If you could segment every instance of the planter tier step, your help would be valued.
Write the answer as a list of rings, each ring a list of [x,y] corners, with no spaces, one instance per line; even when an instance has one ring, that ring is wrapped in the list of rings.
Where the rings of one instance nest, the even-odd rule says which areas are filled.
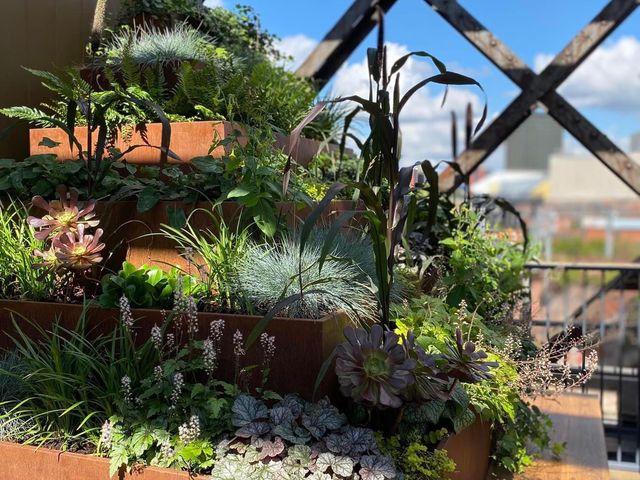
[[[344,341],[342,330],[350,321],[342,311],[317,320],[303,319],[273,318],[265,330],[270,335],[275,336],[276,352],[271,364],[267,388],[282,393],[297,393],[310,401],[313,396],[313,388],[322,365],[336,346]],[[13,319],[30,338],[38,338],[39,332],[27,319],[49,332],[56,317],[67,330],[74,328],[83,311],[83,305],[55,303],[0,300],[0,350],[10,349],[15,345],[10,337],[17,338]],[[222,343],[222,360],[216,376],[221,380],[232,382],[235,375],[232,336],[238,329],[246,338],[262,318],[260,316],[209,313],[198,313],[198,339],[207,338],[211,321],[221,319],[225,320],[224,339]],[[109,334],[119,320],[119,309],[104,309],[94,306],[87,308],[86,314],[93,333]],[[164,323],[162,310],[142,309],[132,309],[133,316],[136,321],[136,338],[144,341],[149,338],[152,327]],[[316,393],[316,399],[326,395],[335,399],[338,395],[338,384],[336,375],[328,373]],[[255,342],[242,360],[244,367],[261,364],[262,354],[259,342]],[[249,379],[257,384],[260,380],[259,373],[254,373]]]
[[[234,130],[240,130],[238,126],[230,122],[214,121],[198,121],[194,122],[171,122],[170,150],[178,156],[180,160],[168,157],[168,164],[180,164],[189,163],[192,158],[210,155],[215,158],[219,158],[231,152],[232,145],[219,145],[210,154],[209,152],[214,140],[219,142],[230,137]],[[133,127],[129,130],[118,130],[113,146],[124,152],[132,146],[141,145],[128,153],[124,157],[128,163],[140,165],[158,165],[161,161],[161,153],[158,148],[162,143],[162,123],[150,123]],[[45,154],[55,154],[59,161],[78,160],[78,152],[76,147],[70,148],[68,137],[65,131],[59,128],[34,128],[29,131],[30,155]],[[293,159],[305,168],[319,151],[322,142],[301,137],[292,154]],[[288,152],[290,137],[276,133],[274,147]],[[73,132],[85,151],[87,148],[87,127],[76,127]],[[59,144],[54,147],[48,147],[42,143],[45,137]],[[241,137],[237,140],[242,144],[246,143],[246,137]],[[97,142],[97,131],[93,136],[93,142]]]
[[[190,225],[197,231],[210,231],[217,234],[217,225],[208,213],[211,209],[211,204],[207,202],[188,204],[181,202],[162,201],[146,212],[136,213],[136,201],[120,201],[116,202],[99,202],[96,209],[105,233],[104,238],[109,256],[107,262],[108,269],[115,271],[120,269],[123,261],[127,260],[138,267],[144,264],[155,265],[167,271],[175,264],[186,271],[193,270],[193,266],[188,265],[176,243],[160,234],[163,225],[170,225],[169,208],[175,210],[182,209],[187,217],[194,212],[190,219]],[[280,213],[290,227],[299,229],[313,208],[307,206],[300,208],[293,202],[278,202],[276,205]],[[342,212],[354,209],[354,202],[347,200],[338,200],[332,202],[320,219],[317,225],[330,224]],[[244,209],[235,201],[221,203],[221,218],[233,232]],[[357,214],[351,224],[358,222],[361,216]],[[359,204],[358,209],[364,208]]]

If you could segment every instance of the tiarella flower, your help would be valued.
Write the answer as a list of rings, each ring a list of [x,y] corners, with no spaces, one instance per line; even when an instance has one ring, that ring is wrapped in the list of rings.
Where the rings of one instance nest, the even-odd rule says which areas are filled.
[[[121,378],[121,385],[123,397],[126,404],[131,404],[132,400],[132,384],[131,379],[129,376],[125,376]]]
[[[184,444],[188,444],[193,442],[197,440],[200,435],[200,421],[197,415],[193,415],[189,421],[179,426],[179,429],[178,429],[180,441]]]
[[[77,270],[85,270],[101,262],[103,259],[100,253],[105,247],[105,243],[98,243],[103,233],[102,229],[97,229],[94,235],[84,234],[85,228],[84,224],[77,224],[77,232],[66,232],[53,240],[52,244],[56,251],[56,255],[60,262],[66,267]]]
[[[245,355],[246,353],[243,347],[243,337],[242,333],[238,330],[237,329],[233,336],[234,355],[237,357],[241,357]]]
[[[173,377],[173,387],[170,398],[170,409],[175,409],[176,408],[181,396],[182,390],[184,386],[184,378],[181,372],[176,372]]]
[[[199,329],[198,324],[198,315],[196,302],[192,296],[188,296],[187,299],[186,317],[187,325],[187,331],[189,338],[193,339],[197,334]]]
[[[112,433],[112,426],[108,419],[103,424],[101,431],[101,435],[100,442],[104,450],[107,451],[111,449],[112,444],[113,440]]]
[[[119,302],[121,322],[129,332],[134,327],[134,322],[128,298],[123,294],[120,298]]]
[[[45,201],[41,196],[34,196],[32,200],[33,205],[47,212],[42,218],[31,216],[28,217],[27,222],[38,230],[34,236],[39,240],[45,241],[48,238],[55,238],[67,232],[75,233],[80,225],[84,227],[95,227],[100,223],[94,217],[95,200],[90,200],[82,209],[78,205],[78,193],[75,191],[68,192],[64,185],[59,185],[56,189],[60,199],[49,202]]]
[[[160,454],[162,458],[162,459],[166,461],[172,459],[175,454],[175,452],[171,445],[170,441],[166,440],[160,442]]]
[[[260,342],[263,352],[263,364],[262,366],[264,370],[269,367],[272,360],[275,354],[275,337],[264,333],[260,337]]]
[[[214,347],[213,341],[210,339],[206,339],[203,344],[202,354],[204,365],[205,370],[209,376],[212,376],[215,371],[217,367],[217,354]]]
[[[210,338],[212,342],[217,355],[220,357],[225,325],[225,320],[221,319],[211,321],[210,326]]]
[[[154,367],[154,377],[157,383],[158,382],[159,383],[163,381],[163,377],[164,377],[163,373],[163,369],[162,366],[158,365]]]
[[[166,344],[167,348],[169,351],[173,350],[176,345],[175,342],[175,335],[172,333],[168,333],[166,336]]]
[[[155,323],[150,332],[151,341],[155,349],[160,352],[162,351],[162,346],[163,340],[161,328],[156,324]]]
[[[188,310],[188,304],[186,296],[184,294],[184,281],[181,275],[177,277],[174,292],[173,301],[173,310],[175,314],[186,314]]]

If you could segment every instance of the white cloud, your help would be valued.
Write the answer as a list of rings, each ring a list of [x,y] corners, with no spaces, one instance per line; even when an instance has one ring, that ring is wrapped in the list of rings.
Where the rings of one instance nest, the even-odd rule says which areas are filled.
[[[221,0],[204,0],[204,5],[207,7],[213,8],[218,7],[222,7],[223,5],[223,1]]]
[[[282,53],[293,58],[293,60],[285,62],[285,67],[290,70],[295,71],[304,61],[313,50],[318,43],[317,41],[303,34],[299,34],[291,36],[285,37],[277,42],[276,47]]]
[[[577,107],[595,107],[625,112],[637,111],[640,107],[640,39],[633,36],[625,36],[616,41],[600,47],[593,52],[560,87],[559,92]],[[542,53],[535,56],[534,65],[536,71],[541,71],[554,57],[550,54]]]
[[[467,88],[451,86],[448,94],[446,104],[441,108],[442,97],[445,87],[438,85],[428,85],[417,92],[411,99],[401,113],[400,120],[402,135],[402,158],[404,165],[426,159],[437,161],[443,159],[451,159],[451,111],[455,111],[459,121],[459,150],[462,151],[463,137],[462,139],[464,113],[468,102],[471,103],[477,121],[484,103],[479,94]],[[348,95],[357,94],[367,99],[369,88],[367,58],[359,62],[346,64],[337,72],[333,87],[333,95]],[[411,57],[400,72],[401,92],[406,92],[412,85],[437,72],[431,63]],[[391,43],[387,44],[388,64],[392,65],[395,60],[408,52],[407,46]]]

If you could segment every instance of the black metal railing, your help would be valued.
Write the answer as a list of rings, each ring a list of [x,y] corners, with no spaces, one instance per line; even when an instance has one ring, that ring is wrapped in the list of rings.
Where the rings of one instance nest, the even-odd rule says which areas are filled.
[[[610,464],[614,468],[640,470],[640,299],[638,286],[640,282],[640,263],[621,264],[597,263],[563,263],[551,262],[526,265],[530,272],[530,301],[524,306],[523,313],[529,319],[532,335],[541,343],[574,327],[582,335],[595,331],[599,337],[597,348],[599,357],[598,366],[592,378],[581,387],[583,393],[599,393]],[[577,371],[584,368],[584,357],[577,352],[572,364]]]

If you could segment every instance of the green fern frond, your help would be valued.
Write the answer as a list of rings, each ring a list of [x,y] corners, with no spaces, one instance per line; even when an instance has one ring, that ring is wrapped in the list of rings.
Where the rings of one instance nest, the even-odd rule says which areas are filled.
[[[52,127],[57,126],[55,120],[44,112],[36,108],[21,106],[17,106],[0,109],[0,114],[4,115],[10,118],[14,118],[34,124],[41,127]]]

